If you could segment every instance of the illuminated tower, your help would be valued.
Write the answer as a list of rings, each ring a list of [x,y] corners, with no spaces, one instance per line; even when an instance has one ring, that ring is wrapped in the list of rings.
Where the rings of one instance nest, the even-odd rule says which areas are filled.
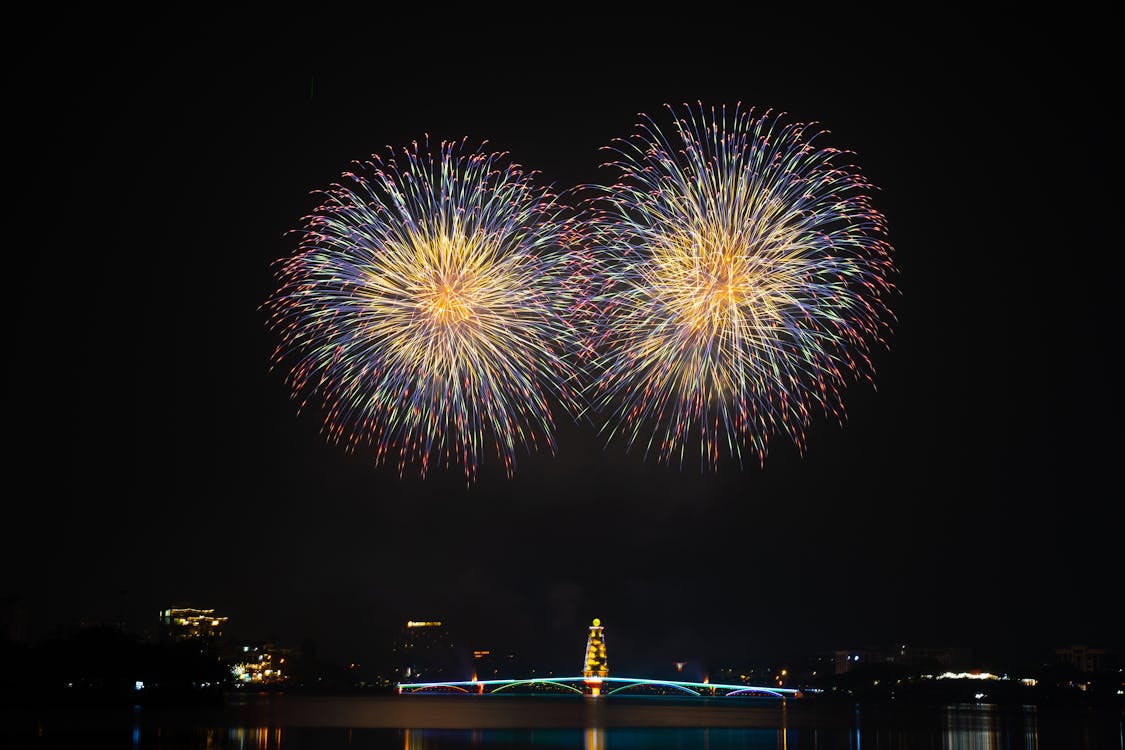
[[[590,626],[586,649],[583,676],[587,678],[605,678],[608,674],[608,667],[605,641],[600,619],[595,618]]]

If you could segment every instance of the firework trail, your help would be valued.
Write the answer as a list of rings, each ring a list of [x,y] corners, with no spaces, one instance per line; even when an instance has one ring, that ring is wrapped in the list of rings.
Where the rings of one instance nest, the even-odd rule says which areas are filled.
[[[277,289],[265,305],[271,327],[281,338],[272,361],[287,371],[287,382],[303,408],[312,399],[323,404],[324,432],[330,441],[348,446],[374,445],[376,463],[395,456],[401,474],[408,463],[419,463],[422,476],[434,464],[461,465],[470,482],[490,441],[510,475],[518,448],[555,450],[550,398],[577,413],[580,369],[576,354],[584,339],[575,322],[587,302],[581,253],[568,250],[575,227],[554,194],[533,184],[534,173],[527,173],[500,154],[466,150],[465,143],[442,143],[438,155],[427,144],[363,162],[323,193],[323,203],[305,218],[296,254],[280,262]]]
[[[617,139],[607,148],[619,177],[611,187],[596,187],[589,230],[591,246],[606,277],[595,344],[598,352],[590,401],[608,416],[602,432],[623,435],[629,446],[641,442],[662,461],[682,463],[698,438],[702,465],[714,467],[724,451],[742,463],[745,450],[764,461],[771,434],[787,435],[803,451],[806,427],[819,411],[843,421],[842,387],[854,377],[873,377],[868,348],[881,340],[890,317],[884,301],[893,288],[888,278],[894,271],[883,217],[870,203],[871,186],[848,161],[848,152],[818,145],[824,133],[807,124],[786,124],[781,116],[735,108],[733,113],[697,106],[682,114],[668,106],[675,126],[667,135],[646,115],[629,139]]]

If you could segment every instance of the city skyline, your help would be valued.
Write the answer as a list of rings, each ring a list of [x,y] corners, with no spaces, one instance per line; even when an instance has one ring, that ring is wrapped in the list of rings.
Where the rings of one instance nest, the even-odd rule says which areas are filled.
[[[332,675],[335,686],[341,673],[353,674],[351,688],[386,689],[401,683],[459,684],[486,680],[494,687],[575,673],[573,680],[597,681],[609,675],[605,628],[600,618],[593,618],[585,644],[581,670],[570,669],[576,658],[569,642],[540,641],[521,654],[496,637],[468,638],[451,622],[440,620],[409,620],[397,623],[395,635],[386,640],[373,639],[362,652],[322,659],[318,644],[308,637],[300,643],[279,642],[275,634],[229,632],[230,616],[214,609],[173,605],[159,611],[149,626],[136,627],[125,621],[76,623],[37,643],[6,633],[9,645],[41,649],[71,643],[77,645],[91,637],[167,647],[187,647],[194,652],[218,655],[233,667],[234,685],[269,687],[287,683],[293,679],[294,662],[291,658],[285,680],[279,667],[287,656],[295,658],[305,683],[318,669]],[[997,650],[938,643],[837,643],[826,647],[755,653],[706,651],[686,656],[682,648],[639,658],[626,630],[622,651],[624,668],[612,670],[615,679],[626,673],[641,681],[675,679],[686,685],[724,680],[748,685],[764,674],[782,686],[815,680],[817,674],[841,676],[851,672],[892,667],[901,670],[929,669],[931,680],[939,670],[944,677],[985,676],[1049,673],[1068,666],[1076,674],[1106,675],[1119,669],[1123,652],[1097,644],[1045,644]]]
[[[14,396],[24,491],[10,503],[14,541],[4,548],[0,600],[30,642],[82,621],[144,624],[176,602],[229,614],[231,634],[295,645],[312,638],[327,659],[361,658],[410,619],[441,619],[483,648],[492,639],[521,654],[554,643],[544,660],[565,658],[569,638],[595,615],[614,625],[614,652],[629,664],[721,654],[752,659],[853,645],[902,643],[1016,652],[1075,644],[1121,649],[1116,590],[1122,573],[1112,519],[1118,401],[1110,355],[1116,347],[1114,121],[1108,113],[1109,49],[1098,40],[1061,62],[1039,54],[1036,19],[940,17],[921,32],[896,16],[848,15],[792,36],[762,31],[736,45],[686,35],[670,48],[659,42],[669,30],[640,19],[567,17],[547,29],[515,19],[450,28],[408,13],[373,30],[338,28],[320,37],[297,19],[232,14],[219,24],[162,10],[144,19],[89,11],[57,23],[47,52],[20,40],[8,73],[17,110],[12,193],[22,277],[44,308],[21,308],[15,330],[21,386]],[[667,466],[598,433],[596,423],[558,419],[558,453],[519,454],[513,477],[489,454],[468,487],[462,470],[434,468],[424,480],[326,442],[315,406],[301,412],[269,358],[276,344],[261,307],[276,285],[275,261],[294,251],[293,230],[352,161],[424,138],[486,140],[559,190],[603,181],[601,147],[668,102],[782,109],[796,121],[821,123],[878,188],[872,202],[887,217],[898,270],[889,345],[871,350],[876,379],[846,389],[846,421],[815,420],[800,452],[783,438],[772,442],[765,463]],[[1057,32],[1080,39],[1093,32],[1071,20]]]

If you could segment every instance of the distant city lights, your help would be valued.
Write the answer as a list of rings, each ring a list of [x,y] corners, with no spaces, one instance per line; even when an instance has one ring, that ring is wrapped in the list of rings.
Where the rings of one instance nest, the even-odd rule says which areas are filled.
[[[238,685],[255,684],[277,684],[285,682],[287,677],[282,667],[286,660],[282,654],[288,651],[267,645],[260,648],[255,646],[252,650],[257,656],[256,660],[251,654],[248,660],[231,665],[230,671]],[[250,646],[243,646],[243,653],[251,651]]]
[[[181,607],[174,607],[160,611],[160,623],[164,631],[174,639],[180,641],[199,638],[206,639],[213,639],[222,637],[222,628],[229,618],[225,616],[217,615],[214,609],[201,609]]]

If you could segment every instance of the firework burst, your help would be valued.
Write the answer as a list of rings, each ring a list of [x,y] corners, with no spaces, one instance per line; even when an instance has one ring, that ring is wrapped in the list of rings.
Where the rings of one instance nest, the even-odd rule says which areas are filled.
[[[868,350],[884,334],[890,317],[885,304],[893,268],[883,217],[871,204],[872,187],[849,161],[847,152],[818,145],[824,133],[812,125],[784,122],[782,116],[740,108],[705,111],[701,105],[682,114],[669,107],[675,126],[667,136],[646,116],[629,139],[618,139],[607,148],[614,156],[606,163],[620,172],[615,185],[599,188],[592,203],[591,244],[606,277],[596,342],[599,353],[591,401],[609,416],[603,428],[611,437],[621,432],[630,446],[641,441],[663,461],[680,463],[697,438],[702,464],[714,466],[724,451],[741,462],[747,449],[764,462],[771,434],[785,434],[803,451],[806,427],[818,412],[843,419],[842,389],[850,379],[873,376]]]
[[[423,476],[432,464],[461,465],[471,481],[489,441],[510,475],[518,448],[555,450],[550,399],[576,411],[579,373],[575,355],[581,338],[573,320],[583,304],[581,254],[568,250],[575,227],[550,189],[535,187],[534,178],[500,154],[466,150],[463,142],[441,144],[438,154],[420,146],[365,161],[323,193],[323,203],[305,218],[296,254],[280,262],[278,289],[266,304],[270,326],[281,338],[272,361],[287,370],[287,382],[303,408],[312,398],[322,403],[326,437],[349,448],[374,445],[376,462],[394,456],[402,473],[408,464],[418,462]]]

